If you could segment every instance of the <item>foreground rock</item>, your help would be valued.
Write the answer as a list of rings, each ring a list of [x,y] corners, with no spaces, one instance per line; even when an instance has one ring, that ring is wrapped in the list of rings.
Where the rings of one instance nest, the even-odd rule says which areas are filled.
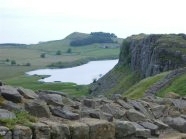
[[[34,100],[32,101],[27,101],[25,104],[25,108],[28,112],[34,116],[39,117],[50,117],[50,111],[48,106],[47,106],[45,101],[39,100]]]
[[[16,118],[15,114],[14,113],[4,109],[0,109],[0,119],[12,119]]]
[[[2,84],[0,87],[1,100],[0,107],[0,119],[15,119],[16,117],[15,111],[26,111],[30,114],[37,117],[36,122],[28,125],[17,123],[14,128],[10,129],[2,122],[0,129],[0,136],[6,139],[20,139],[18,138],[27,139],[92,139],[138,139],[161,138],[162,134],[170,130],[177,133],[181,136],[186,132],[186,99],[181,97],[177,98],[172,96],[169,98],[147,97],[137,100],[123,99],[117,95],[110,100],[110,99],[104,97],[94,98],[90,98],[72,99],[63,93],[50,91],[40,91],[37,95],[35,92],[23,88],[19,89]]]
[[[1,86],[0,88],[0,92],[3,97],[8,100],[16,103],[21,103],[23,100],[23,98],[17,90],[17,89],[10,86],[4,85],[6,86]]]

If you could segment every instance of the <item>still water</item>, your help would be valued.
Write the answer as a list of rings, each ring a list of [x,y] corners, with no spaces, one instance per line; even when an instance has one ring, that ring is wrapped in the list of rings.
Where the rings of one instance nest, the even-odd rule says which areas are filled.
[[[26,73],[29,75],[49,75],[49,77],[40,80],[38,81],[49,82],[71,82],[75,83],[79,85],[84,85],[92,83],[94,79],[97,79],[101,77],[107,73],[109,71],[117,64],[118,60],[103,60],[101,61],[92,61],[86,64],[79,66],[70,68],[56,69],[41,69],[28,72]]]

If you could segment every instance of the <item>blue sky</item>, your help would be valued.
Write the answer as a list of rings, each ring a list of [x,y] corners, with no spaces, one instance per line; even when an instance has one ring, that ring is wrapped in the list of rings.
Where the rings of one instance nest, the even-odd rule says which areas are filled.
[[[184,0],[0,0],[0,43],[37,43],[40,41],[46,41],[53,40],[62,39],[68,35],[73,32],[82,32],[87,33],[99,31],[114,33],[119,37],[123,37],[124,38],[133,34],[146,33],[148,34],[153,33],[186,33],[186,17],[185,19],[186,7],[185,9],[186,1]]]

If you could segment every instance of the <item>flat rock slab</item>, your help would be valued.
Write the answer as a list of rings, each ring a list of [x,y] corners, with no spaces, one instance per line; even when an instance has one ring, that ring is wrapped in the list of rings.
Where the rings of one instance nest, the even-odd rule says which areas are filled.
[[[71,122],[69,125],[71,136],[72,138],[70,139],[89,139],[90,138],[89,135],[89,126],[87,124],[78,122]]]
[[[0,126],[0,137],[2,137],[4,139],[12,139],[12,133],[7,127],[1,126]]]
[[[134,122],[145,121],[147,120],[147,117],[142,113],[133,109],[131,109],[127,111],[126,112],[127,117],[130,121]]]
[[[7,100],[17,103],[21,103],[23,100],[22,94],[21,96],[20,94],[17,90],[17,89],[10,86],[5,85],[0,87],[0,92],[3,97]]]
[[[89,118],[83,118],[82,117],[81,122],[86,123],[89,127],[89,131],[90,139],[115,139],[115,127],[113,123],[108,122],[104,120],[100,120]]]
[[[70,137],[70,133],[69,126],[66,124],[64,124],[59,122],[55,122],[47,120],[45,120],[41,122],[47,124],[50,128],[51,139],[70,139],[71,135]]]
[[[45,102],[41,100],[29,100],[31,101],[27,101],[25,104],[25,108],[28,112],[34,116],[39,117],[50,117],[50,112],[49,108],[46,103],[47,102]]]
[[[32,125],[33,135],[33,139],[51,139],[51,135],[49,126],[45,124],[41,123],[35,123]]]
[[[71,111],[64,109],[60,107],[55,107],[51,108],[51,111],[53,115],[61,117],[65,119],[74,120],[78,120],[80,118],[79,114],[71,112]]]
[[[17,90],[24,98],[29,99],[34,99],[38,98],[38,96],[33,90],[22,88],[18,88]]]
[[[47,101],[45,102],[49,105],[61,106],[62,108],[64,105],[62,102],[62,96],[58,94],[51,94],[39,93],[39,98],[42,100]]]
[[[13,139],[32,139],[32,130],[28,127],[24,126],[16,125],[14,129],[13,130]]]
[[[127,121],[122,121],[116,120],[118,121],[114,121],[115,126],[116,130],[116,138],[119,139],[123,139],[127,136],[129,136],[135,134],[136,129],[135,128],[131,122]]]
[[[16,118],[15,114],[14,113],[9,111],[5,109],[0,109],[0,119],[12,119]]]

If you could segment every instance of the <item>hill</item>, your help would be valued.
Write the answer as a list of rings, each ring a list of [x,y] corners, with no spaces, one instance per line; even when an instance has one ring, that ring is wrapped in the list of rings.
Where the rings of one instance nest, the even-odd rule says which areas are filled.
[[[35,69],[48,68],[58,68],[71,67],[84,64],[92,60],[111,59],[118,59],[119,55],[120,47],[122,39],[118,38],[118,43],[96,43],[84,46],[74,47],[70,46],[70,42],[77,39],[86,37],[91,34],[88,34],[75,32],[60,40],[54,40],[45,42],[41,42],[37,44],[27,45],[14,44],[1,44],[4,46],[0,47],[0,80],[11,85],[22,86],[33,89],[42,88],[46,88],[50,87],[56,90],[64,91],[69,92],[73,92],[80,95],[81,90],[79,86],[73,86],[75,85],[70,83],[68,84],[57,83],[49,84],[43,84],[37,81],[38,79],[44,77],[29,77],[25,75],[25,72],[30,71]]]
[[[107,95],[115,93],[120,93],[124,95],[127,94],[128,96],[131,92],[131,86],[134,93],[136,91],[135,95],[135,98],[137,94],[144,94],[147,89],[155,83],[165,77],[167,73],[161,74],[160,73],[177,69],[179,69],[186,66],[186,57],[185,59],[186,51],[186,34],[153,34],[149,35],[143,34],[135,35],[129,37],[124,40],[120,53],[119,62],[114,69],[107,74],[90,87],[93,95],[103,94],[107,94]],[[175,90],[175,89],[182,90],[177,87],[173,90],[169,89],[166,90],[177,92],[182,95],[185,95],[184,91],[186,91],[185,89],[180,92]],[[178,79],[179,81],[182,80],[182,81],[185,79]],[[171,88],[168,84],[166,87]],[[179,77],[175,77],[175,81]],[[170,84],[172,83],[174,80],[171,80]],[[139,89],[141,86],[142,90]]]

